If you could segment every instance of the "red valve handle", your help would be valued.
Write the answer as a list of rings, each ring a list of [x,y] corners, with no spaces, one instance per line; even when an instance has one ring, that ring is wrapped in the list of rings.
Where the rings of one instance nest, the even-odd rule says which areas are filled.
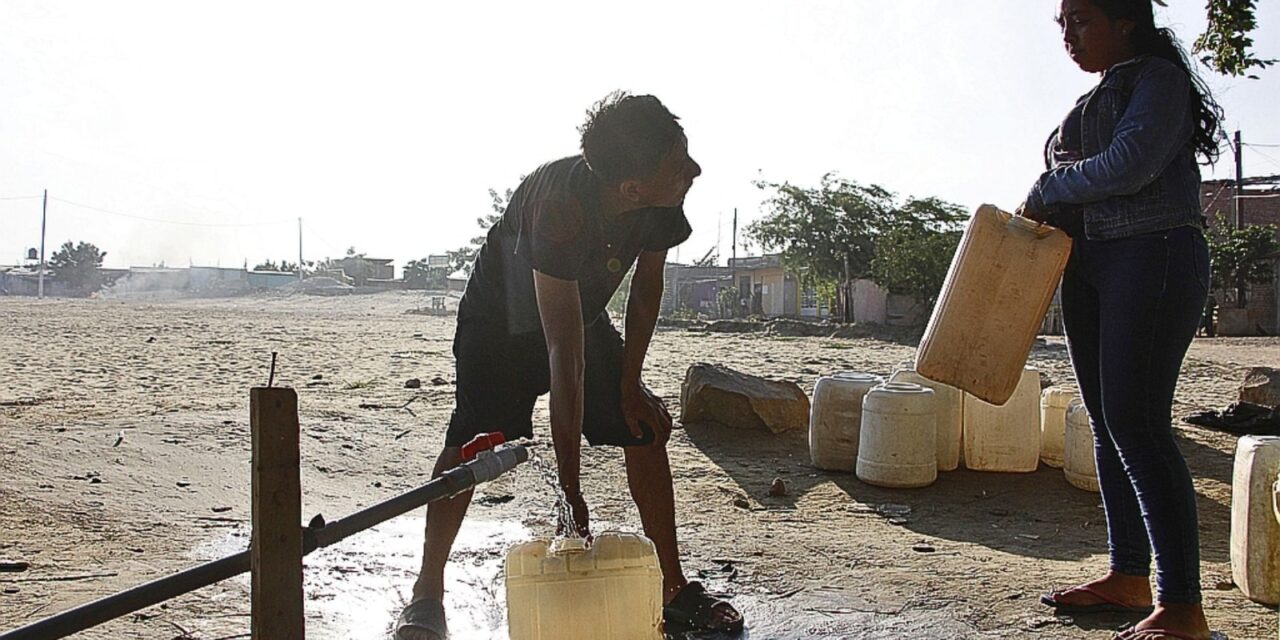
[[[471,440],[461,447],[461,456],[464,461],[472,461],[480,452],[491,450],[501,444],[506,442],[505,437],[501,432],[480,433]]]

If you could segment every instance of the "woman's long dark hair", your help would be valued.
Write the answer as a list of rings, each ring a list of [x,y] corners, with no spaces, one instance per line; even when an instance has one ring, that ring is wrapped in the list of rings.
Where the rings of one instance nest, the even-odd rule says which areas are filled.
[[[1126,19],[1134,21],[1136,25],[1131,37],[1135,52],[1163,58],[1175,64],[1187,74],[1190,80],[1195,129],[1192,140],[1195,151],[1209,163],[1215,162],[1220,154],[1219,140],[1222,128],[1223,111],[1204,82],[1195,71],[1185,51],[1170,28],[1156,27],[1151,0],[1090,0],[1112,20]]]

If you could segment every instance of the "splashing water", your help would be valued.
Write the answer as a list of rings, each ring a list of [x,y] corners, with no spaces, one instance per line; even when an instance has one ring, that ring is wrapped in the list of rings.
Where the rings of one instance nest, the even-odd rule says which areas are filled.
[[[550,489],[555,500],[555,514],[557,525],[557,536],[577,538],[577,530],[572,509],[560,483],[558,471],[554,464],[549,462],[542,457],[536,447],[528,447],[529,455],[528,463],[535,470],[539,477]]]

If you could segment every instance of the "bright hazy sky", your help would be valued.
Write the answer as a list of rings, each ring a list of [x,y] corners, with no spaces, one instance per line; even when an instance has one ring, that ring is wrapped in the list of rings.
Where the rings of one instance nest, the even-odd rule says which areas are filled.
[[[1097,78],[1077,70],[1066,56],[1053,18],[1056,0],[942,0],[543,2],[182,2],[3,0],[0,11],[0,199],[49,194],[48,253],[67,240],[89,240],[108,252],[107,265],[238,265],[297,256],[297,217],[303,218],[306,259],[339,256],[348,246],[397,263],[458,247],[479,233],[474,218],[489,211],[488,187],[507,188],[539,164],[577,152],[577,127],[588,105],[616,87],[659,96],[683,120],[692,154],[705,168],[685,203],[695,234],[679,249],[682,262],[702,256],[719,242],[721,259],[729,257],[732,210],[738,207],[741,227],[762,214],[756,178],[814,185],[829,170],[906,195],[938,196],[971,209],[986,201],[1012,209],[1039,172],[1044,137]],[[1246,142],[1280,144],[1280,66],[1251,81],[1206,75],[1227,111],[1229,130],[1242,129]],[[0,200],[0,264],[14,264],[39,241],[39,198]],[[1169,0],[1160,17],[1189,42],[1204,29],[1203,0]],[[1280,59],[1280,2],[1261,2],[1257,55]],[[1246,174],[1280,174],[1280,147],[1245,149]],[[1212,174],[1234,175],[1229,151]]]

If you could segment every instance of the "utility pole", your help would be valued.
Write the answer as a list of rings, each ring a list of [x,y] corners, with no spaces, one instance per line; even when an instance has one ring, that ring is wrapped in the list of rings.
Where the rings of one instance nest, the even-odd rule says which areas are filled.
[[[47,188],[43,193],[41,234],[40,249],[40,261],[38,277],[38,299],[44,299],[44,293],[45,257],[45,245],[47,214]]]
[[[736,241],[737,229],[737,207],[734,208],[733,217],[731,239],[732,244],[731,249],[731,257],[730,261],[732,273],[732,281],[731,286],[736,289],[739,285],[737,275],[736,249],[737,245]],[[743,292],[739,290],[737,300],[733,301],[735,306],[733,314],[737,318],[737,310],[743,296]]]
[[[300,283],[303,279],[303,259],[302,218],[298,216],[298,278]]]
[[[1235,168],[1236,172],[1235,183],[1235,194],[1233,211],[1234,217],[1234,225],[1236,229],[1241,229],[1243,225],[1244,202],[1243,183],[1242,150],[1241,132],[1237,130],[1234,135]]]

